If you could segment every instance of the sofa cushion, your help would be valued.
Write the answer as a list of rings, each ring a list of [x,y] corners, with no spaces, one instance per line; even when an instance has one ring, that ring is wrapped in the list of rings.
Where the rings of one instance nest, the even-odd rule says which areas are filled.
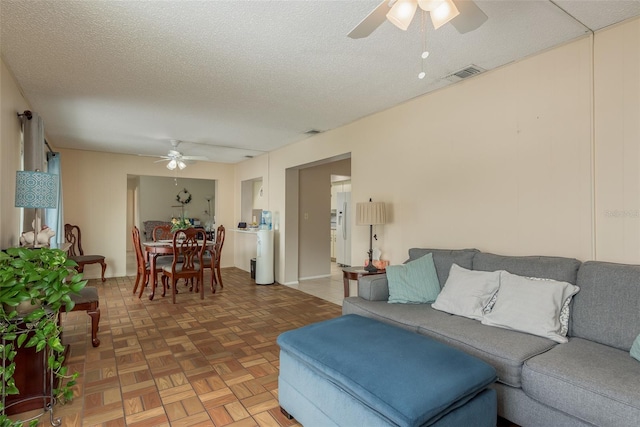
[[[578,273],[578,285],[582,290],[573,298],[573,303],[569,335],[590,340],[617,348],[628,352],[635,338],[640,331],[640,266],[591,261],[583,263]]]
[[[521,387],[521,374],[523,363],[529,358],[549,350],[557,344],[549,339],[515,331],[483,325],[477,321],[458,316],[451,316],[451,318],[436,322],[425,319],[418,327],[418,332],[431,337],[466,352],[483,360],[496,368],[499,382],[515,387]]]
[[[417,259],[428,253],[432,254],[434,263],[439,281],[441,287],[444,286],[449,274],[452,264],[454,263],[464,268],[468,269],[472,269],[472,261],[475,254],[479,251],[475,249],[449,250],[438,249],[418,248],[411,248],[409,251],[409,261]]]
[[[562,328],[560,317],[562,308],[569,299],[579,291],[578,287],[569,283],[552,280],[538,280],[515,275],[505,271],[500,271],[500,288],[497,295],[497,299],[490,313],[485,314],[482,320],[482,324],[521,331],[548,338],[559,343],[567,343],[567,337],[561,334]]]
[[[576,259],[559,257],[537,256],[505,256],[479,252],[473,257],[473,270],[490,271],[505,270],[513,274],[530,277],[551,279],[576,284],[578,269],[581,263]]]
[[[386,272],[389,290],[389,303],[431,303],[436,299],[440,291],[440,287],[434,265],[432,255],[429,253],[420,258],[401,265],[396,265],[387,267]]]
[[[444,287],[438,296],[432,307],[437,310],[478,320],[482,320],[483,315],[483,311],[498,290],[500,285],[500,272],[489,272],[468,270],[457,265],[453,264],[449,275]]]
[[[375,319],[415,332],[417,332],[418,326],[426,322],[432,324],[438,324],[445,323],[454,316],[432,309],[429,304],[411,304],[407,305],[389,304],[385,301],[371,301],[365,300],[359,297],[348,297],[343,300],[342,311],[343,315],[350,314],[356,314]]]
[[[572,338],[569,343],[556,346],[551,350],[526,361],[523,370],[523,390],[532,398],[555,409],[569,413],[578,418],[594,425],[611,426],[640,426],[640,365],[624,351],[579,338]]]

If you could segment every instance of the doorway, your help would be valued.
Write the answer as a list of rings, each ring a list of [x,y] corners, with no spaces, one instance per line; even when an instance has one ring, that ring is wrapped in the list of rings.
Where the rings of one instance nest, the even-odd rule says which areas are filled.
[[[336,267],[351,266],[351,230],[352,222],[349,220],[353,218],[351,210],[353,206],[351,202],[351,179],[350,175],[340,175],[332,174],[330,178],[331,184],[331,219],[330,223],[331,229],[331,254],[330,261],[336,264]],[[331,266],[331,271],[335,271],[334,266]]]
[[[294,197],[297,203],[286,203],[286,225],[289,230],[298,230],[295,242],[291,242],[291,233],[286,233],[289,237],[286,242],[287,248],[287,255],[297,256],[297,270],[295,274],[295,281],[327,277],[331,276],[332,216],[331,202],[332,198],[332,187],[331,176],[351,177],[351,163],[350,154],[336,158],[326,159],[325,161],[299,167],[287,173],[287,198]],[[344,220],[351,224],[354,218],[352,214],[347,213]],[[288,250],[295,247],[296,251]],[[295,213],[290,215],[295,208]],[[290,262],[294,260],[287,258]]]
[[[208,228],[215,226],[217,180],[186,178],[175,179],[171,177],[151,176],[127,175],[127,234],[126,238],[127,244],[126,270],[128,275],[135,275],[137,268],[137,261],[133,251],[131,230],[134,225],[139,228],[142,240],[150,240],[151,236],[145,235],[144,222],[149,221],[169,222],[171,218],[183,216],[192,219],[194,224]],[[183,204],[176,199],[190,200]]]

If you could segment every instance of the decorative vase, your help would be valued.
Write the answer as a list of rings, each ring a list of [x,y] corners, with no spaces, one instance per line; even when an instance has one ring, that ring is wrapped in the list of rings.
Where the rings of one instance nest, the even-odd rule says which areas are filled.
[[[14,307],[3,304],[3,306],[5,313],[10,313],[14,311],[17,311],[19,317],[23,317],[31,313],[37,309],[43,307],[40,301],[33,305],[31,300],[21,301],[17,306]]]

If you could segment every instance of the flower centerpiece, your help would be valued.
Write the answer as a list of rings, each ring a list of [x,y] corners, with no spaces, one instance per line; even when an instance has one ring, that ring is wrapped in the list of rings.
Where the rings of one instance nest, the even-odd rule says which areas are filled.
[[[190,228],[192,225],[189,219],[188,219],[183,216],[180,218],[172,218],[171,223],[172,224],[171,231],[173,232]]]

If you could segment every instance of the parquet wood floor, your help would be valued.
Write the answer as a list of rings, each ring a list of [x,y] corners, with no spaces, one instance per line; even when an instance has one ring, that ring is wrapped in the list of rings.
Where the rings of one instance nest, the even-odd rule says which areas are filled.
[[[341,315],[341,306],[282,285],[256,286],[247,273],[237,268],[225,268],[222,272],[225,287],[212,294],[208,289],[209,275],[205,274],[206,293],[204,301],[180,283],[176,305],[171,304],[171,298],[157,295],[153,301],[132,296],[134,277],[113,278],[103,282],[92,279],[89,284],[99,289],[101,315],[99,335],[101,346],[93,348],[90,341],[89,317],[82,311],[63,315],[64,342],[71,345],[67,362],[70,370],[80,372],[73,403],[55,408],[55,416],[62,418],[62,426],[146,427],[151,426],[173,426],[286,427],[299,425],[283,416],[279,411],[277,388],[279,353],[276,338],[282,332]],[[49,425],[46,418],[39,425]]]

